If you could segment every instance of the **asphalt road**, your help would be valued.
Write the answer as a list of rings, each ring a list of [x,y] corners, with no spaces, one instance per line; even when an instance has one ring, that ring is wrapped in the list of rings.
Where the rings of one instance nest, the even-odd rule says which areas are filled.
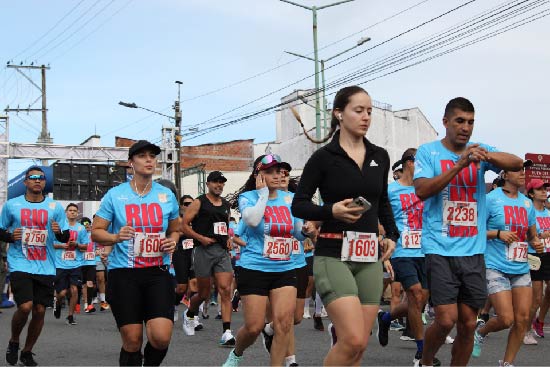
[[[51,309],[47,309],[44,329],[34,350],[36,361],[41,365],[117,365],[121,342],[112,315],[109,311],[76,315],[77,326],[70,326],[65,323],[66,310],[63,309],[61,320],[54,319]],[[230,349],[218,347],[217,343],[222,331],[221,320],[214,320],[215,312],[214,306],[210,309],[211,319],[201,320],[206,328],[190,338],[182,332],[181,319],[176,322],[170,348],[163,365],[222,365]],[[376,366],[411,366],[416,349],[415,343],[399,340],[400,332],[390,331],[390,344],[383,349],[374,336],[371,340],[363,359],[363,365]],[[317,331],[313,327],[313,320],[304,320],[296,329],[297,339],[297,362],[301,365],[321,365],[324,357],[330,346],[329,333]],[[508,333],[505,331],[488,336],[481,357],[470,361],[470,365],[498,366],[498,360],[502,359]],[[550,337],[539,339],[539,346],[522,346],[515,364],[525,366],[550,365]],[[245,352],[242,365],[269,365],[269,359],[263,348],[260,336],[256,343]],[[3,309],[0,315],[0,339],[5,347],[9,339],[11,315],[15,309]],[[451,345],[444,345],[437,356],[445,365],[449,365]],[[242,324],[242,312],[233,313],[233,332]],[[550,327],[545,331],[550,336]],[[185,308],[180,305],[180,313]],[[323,324],[328,325],[326,318]]]

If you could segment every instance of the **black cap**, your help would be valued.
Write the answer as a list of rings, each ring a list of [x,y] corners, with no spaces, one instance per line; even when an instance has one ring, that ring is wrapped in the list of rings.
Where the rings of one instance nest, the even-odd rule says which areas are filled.
[[[207,182],[218,181],[226,182],[227,180],[223,175],[223,173],[219,171],[212,171],[207,177]]]
[[[129,152],[128,158],[130,159],[134,155],[143,150],[148,149],[149,149],[156,155],[160,154],[161,150],[160,147],[146,140],[139,140],[130,147]]]
[[[290,172],[292,169],[291,165],[287,162],[281,162],[279,165],[280,168],[285,169]]]

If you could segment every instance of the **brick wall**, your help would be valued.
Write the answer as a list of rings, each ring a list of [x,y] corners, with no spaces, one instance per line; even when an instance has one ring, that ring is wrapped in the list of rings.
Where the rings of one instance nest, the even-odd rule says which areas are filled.
[[[205,169],[208,172],[215,170],[226,171],[250,171],[253,161],[253,139],[237,140],[228,142],[212,144],[207,144],[195,146],[183,146],[181,149],[181,168],[187,168],[202,164],[206,164]]]

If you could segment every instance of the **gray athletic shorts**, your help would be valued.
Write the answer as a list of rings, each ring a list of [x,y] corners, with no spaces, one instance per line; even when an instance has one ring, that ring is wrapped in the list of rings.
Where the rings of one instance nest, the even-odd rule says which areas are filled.
[[[218,244],[212,244],[214,245],[204,246],[202,245],[194,247],[193,252],[193,261],[195,276],[198,278],[207,278],[219,272],[233,272],[233,270],[229,253],[225,248],[223,248]]]
[[[96,271],[106,271],[106,269],[105,265],[103,261],[96,261]]]

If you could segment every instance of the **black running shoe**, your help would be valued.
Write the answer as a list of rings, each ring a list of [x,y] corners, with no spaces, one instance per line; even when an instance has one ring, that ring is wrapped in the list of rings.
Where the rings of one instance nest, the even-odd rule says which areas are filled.
[[[77,323],[74,318],[74,317],[75,316],[69,315],[66,320],[66,323],[69,325],[77,325]]]
[[[421,359],[422,361],[422,352],[421,352],[417,350],[415,357],[413,361],[413,366],[422,366]],[[441,366],[441,361],[434,357],[433,360],[433,364],[431,364],[435,367]]]
[[[321,316],[315,315],[313,316],[314,328],[317,330],[321,331],[325,331],[324,324],[323,324]]]
[[[385,312],[383,310],[379,310],[377,317],[378,323],[378,328],[377,335],[380,345],[385,347],[388,343],[388,333],[390,326],[390,322],[387,322],[383,321],[382,316],[383,316]]]
[[[37,362],[35,361],[33,357],[34,353],[30,352],[32,351],[27,351],[25,352],[21,352],[20,358],[19,359],[22,365],[25,366],[38,366]]]
[[[57,319],[59,319],[61,314],[61,305],[58,301],[54,302],[53,313],[54,317]]]
[[[273,335],[270,335],[266,333],[264,329],[261,330],[261,331],[263,342],[264,349],[265,349],[268,354],[270,354],[270,352],[273,340]]]
[[[6,362],[10,365],[16,365],[18,360],[19,348],[19,343],[13,342],[10,341],[6,352]]]

